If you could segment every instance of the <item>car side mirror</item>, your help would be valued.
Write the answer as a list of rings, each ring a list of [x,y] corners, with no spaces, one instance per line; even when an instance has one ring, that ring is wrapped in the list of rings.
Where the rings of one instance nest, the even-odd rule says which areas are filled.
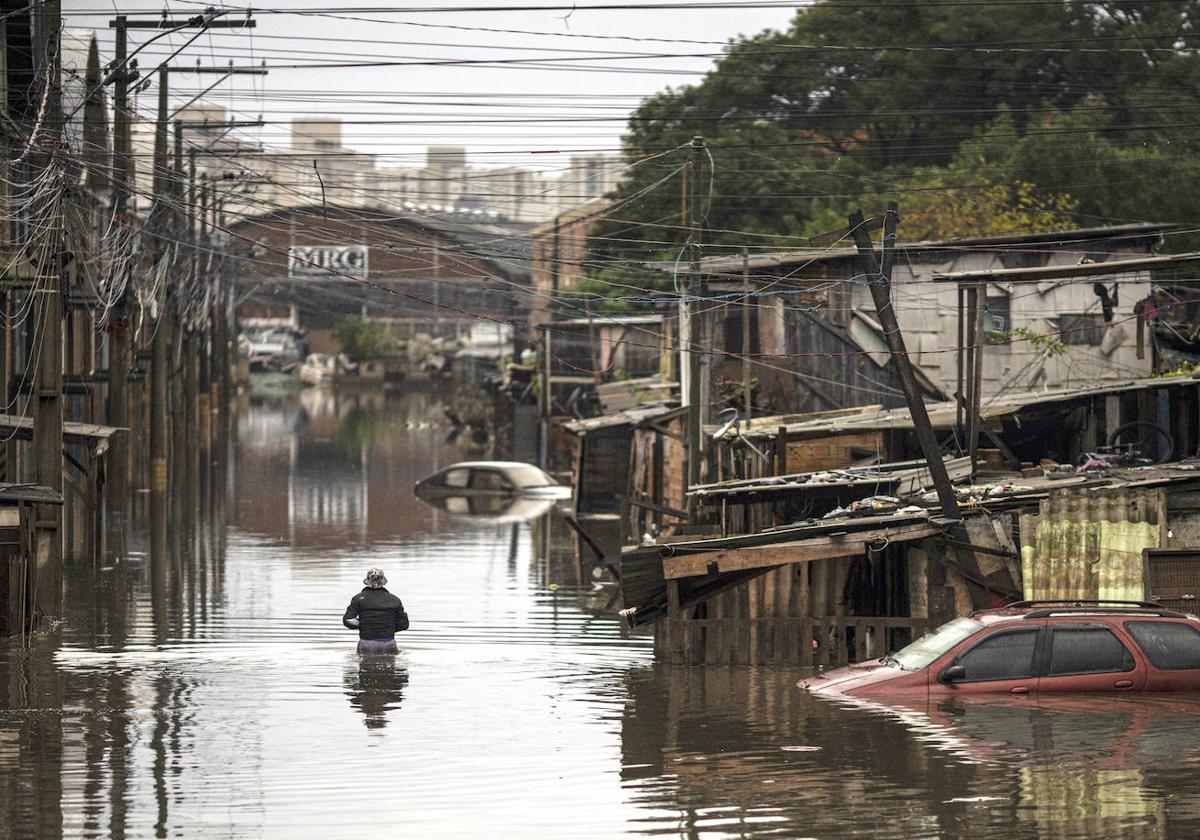
[[[958,664],[950,666],[943,670],[941,677],[942,683],[951,683],[960,680],[965,679],[967,674],[965,667]]]

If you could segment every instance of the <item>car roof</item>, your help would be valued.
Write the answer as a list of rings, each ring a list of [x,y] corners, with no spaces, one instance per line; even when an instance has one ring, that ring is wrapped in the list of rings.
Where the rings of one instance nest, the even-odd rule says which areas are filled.
[[[1128,617],[1182,619],[1195,619],[1195,617],[1152,602],[1109,600],[1084,600],[1049,599],[1017,602],[1000,608],[978,611],[971,616],[985,625],[1005,620],[1037,618],[1063,618],[1082,617],[1097,618],[1123,616]]]
[[[458,468],[483,468],[501,470],[512,468],[528,468],[541,469],[533,465],[525,462],[507,461],[468,461],[466,462],[458,462],[444,467],[440,472]]]

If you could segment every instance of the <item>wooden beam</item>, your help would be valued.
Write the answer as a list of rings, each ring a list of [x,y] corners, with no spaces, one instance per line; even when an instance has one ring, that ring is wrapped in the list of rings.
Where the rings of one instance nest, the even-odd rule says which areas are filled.
[[[647,499],[631,498],[628,499],[628,503],[632,506],[658,513],[675,518],[685,520],[688,518],[688,512],[653,503]]]
[[[671,556],[663,559],[664,577],[668,580],[776,567],[793,563],[815,561],[857,556],[864,553],[867,544],[880,540],[909,541],[940,535],[942,530],[930,524],[920,524],[859,532],[847,535],[822,537],[756,547],[723,549],[709,552]]]

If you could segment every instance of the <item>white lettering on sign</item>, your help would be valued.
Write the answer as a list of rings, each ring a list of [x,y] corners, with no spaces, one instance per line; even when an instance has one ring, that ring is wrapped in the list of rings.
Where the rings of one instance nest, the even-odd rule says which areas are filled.
[[[366,279],[368,275],[368,247],[364,245],[348,245],[342,246],[322,245],[300,246],[294,245],[289,248],[288,259],[288,274],[290,278]]]

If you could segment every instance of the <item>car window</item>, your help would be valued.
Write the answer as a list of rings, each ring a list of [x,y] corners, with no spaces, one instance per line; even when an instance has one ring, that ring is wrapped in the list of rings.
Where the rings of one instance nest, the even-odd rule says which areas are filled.
[[[466,487],[468,483],[470,472],[466,469],[455,469],[446,472],[439,483],[451,487]]]
[[[923,635],[891,656],[891,660],[907,670],[918,670],[925,667],[976,632],[983,628],[983,624],[969,617],[959,617]]]
[[[1200,669],[1200,632],[1190,625],[1179,622],[1169,622],[1129,621],[1124,625],[1156,668],[1167,670]]]
[[[1135,667],[1132,655],[1108,628],[1101,626],[1073,627],[1052,627],[1050,660],[1046,675],[1053,676],[1130,671]]]
[[[959,682],[973,682],[991,680],[1019,679],[1032,676],[1034,672],[1034,654],[1039,632],[1037,628],[998,631],[984,638],[959,657],[955,663],[964,667],[966,676]]]
[[[519,487],[539,487],[554,486],[556,481],[540,469],[531,465],[515,464],[505,469],[514,484]]]
[[[494,491],[511,489],[511,485],[507,481],[502,474],[494,470],[475,469],[471,471],[470,486],[474,490]]]

